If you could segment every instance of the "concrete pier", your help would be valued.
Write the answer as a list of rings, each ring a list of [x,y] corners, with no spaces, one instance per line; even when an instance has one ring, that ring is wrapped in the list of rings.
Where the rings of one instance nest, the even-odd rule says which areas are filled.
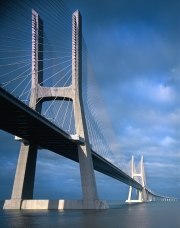
[[[37,51],[43,52],[43,40],[41,40],[44,34],[38,34],[43,31],[43,27],[39,28],[43,23],[38,15],[36,11],[32,10],[32,84],[30,104],[31,107],[40,113],[41,111],[42,102],[56,98],[59,99],[69,98],[73,103],[75,122],[76,136],[82,140],[77,143],[81,179],[83,200],[33,200],[33,194],[34,180],[36,163],[37,149],[38,145],[35,145],[30,142],[26,147],[22,142],[17,168],[11,200],[6,200],[3,208],[6,209],[109,209],[106,201],[98,199],[98,196],[96,184],[92,159],[91,148],[88,135],[82,99],[82,21],[80,13],[78,10],[72,15],[72,86],[60,88],[48,87],[43,87],[43,54],[39,55]]]
[[[29,146],[26,146],[22,143],[21,145],[19,157],[16,171],[13,188],[11,199],[32,199],[33,197],[34,182],[35,176],[36,161],[37,153],[37,146],[31,143]]]

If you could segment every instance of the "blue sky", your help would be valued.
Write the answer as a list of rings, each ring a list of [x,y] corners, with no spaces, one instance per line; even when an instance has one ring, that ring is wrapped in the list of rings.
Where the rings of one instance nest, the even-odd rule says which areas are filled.
[[[121,149],[121,153],[125,162],[129,162],[133,154],[137,165],[142,154],[144,156],[147,185],[157,194],[180,198],[180,102],[179,98],[180,74],[180,47],[179,43],[180,33],[180,18],[178,10],[180,4],[177,0],[153,1],[99,1],[67,0],[65,2],[72,12],[79,8],[83,18],[83,33],[109,114]],[[81,189],[79,169],[79,165],[67,159],[45,150],[41,150],[38,154],[34,198],[81,198]],[[0,180],[1,184],[0,193],[0,199],[10,198],[18,155],[20,146],[18,142],[14,141],[13,136],[1,131],[0,144]],[[127,199],[128,186],[95,171],[99,197],[105,199]]]

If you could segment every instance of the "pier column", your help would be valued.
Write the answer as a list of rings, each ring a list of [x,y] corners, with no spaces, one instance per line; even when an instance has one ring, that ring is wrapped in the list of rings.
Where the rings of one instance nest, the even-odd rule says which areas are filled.
[[[138,190],[135,191],[137,191],[136,194],[136,200],[141,201],[142,199],[142,191]]]
[[[36,163],[37,153],[37,145],[30,142],[29,145],[24,145],[22,142],[21,145],[16,171],[13,188],[11,198],[11,200],[6,200],[3,209],[21,209],[21,201],[25,199],[33,199],[34,182],[35,176]],[[32,10],[32,83],[31,87],[30,106],[31,107],[40,113],[42,104],[40,103],[36,104],[38,97],[37,98],[38,90],[37,92],[38,87],[38,83],[42,83],[43,79],[43,23],[36,11]]]
[[[81,16],[78,10],[72,15],[72,77],[73,97],[73,101],[75,120],[76,134],[83,138],[85,142],[83,145],[78,144],[78,150],[79,160],[81,179],[82,186],[83,200],[91,201],[99,199],[98,198],[97,188],[96,185],[94,171],[92,160],[91,149],[89,141],[86,123],[83,104],[82,95],[82,21]]]
[[[35,176],[36,159],[37,155],[37,146],[32,144],[32,142],[30,145],[26,146],[22,143],[21,145],[19,157],[17,167],[15,176],[13,189],[11,199],[32,199],[33,197],[34,180]]]

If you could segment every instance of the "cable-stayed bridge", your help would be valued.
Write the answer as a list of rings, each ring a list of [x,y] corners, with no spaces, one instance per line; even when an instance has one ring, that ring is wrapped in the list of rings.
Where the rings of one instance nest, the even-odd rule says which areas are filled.
[[[143,162],[143,157],[136,168],[133,157],[129,164],[124,164],[120,155],[120,149],[107,112],[99,87],[82,33],[82,18],[78,10],[72,14],[62,1],[48,1],[44,4],[40,1],[24,1],[18,2],[12,0],[1,3],[1,11],[2,15],[1,24],[1,53],[0,98],[1,104],[0,121],[1,129],[15,135],[17,140],[22,141],[12,193],[11,200],[5,200],[4,209],[84,209],[104,209],[108,208],[106,201],[98,199],[94,169],[120,181],[130,186],[127,202],[141,202],[157,200],[177,200],[157,195],[147,188]],[[60,200],[56,201],[46,200],[33,200],[33,192],[37,152],[38,148],[44,148],[78,162],[80,166],[83,200]],[[137,189],[137,200],[131,200],[132,188]]]

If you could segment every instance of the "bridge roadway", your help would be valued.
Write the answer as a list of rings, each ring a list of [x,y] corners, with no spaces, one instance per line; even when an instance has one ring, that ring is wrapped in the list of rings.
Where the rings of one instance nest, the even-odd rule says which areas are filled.
[[[71,140],[70,135],[61,129],[31,108],[15,97],[2,88],[0,88],[0,129],[22,138],[39,146],[45,149],[47,149],[72,160],[78,162],[78,158],[77,141]],[[99,155],[94,151],[92,151],[92,157],[94,169],[100,172],[120,181],[137,189],[142,189],[142,186],[128,175],[105,159]]]

